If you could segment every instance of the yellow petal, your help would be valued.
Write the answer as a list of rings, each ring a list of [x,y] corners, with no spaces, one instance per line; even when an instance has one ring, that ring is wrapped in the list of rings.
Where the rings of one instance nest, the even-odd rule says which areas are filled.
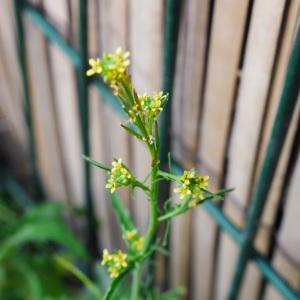
[[[94,70],[92,69],[90,69],[86,71],[86,75],[89,76],[91,76],[95,74]]]
[[[96,73],[101,74],[102,70],[103,69],[99,66],[97,66],[96,69]]]
[[[125,60],[123,64],[125,68],[126,67],[130,64],[130,61],[129,60]]]
[[[89,64],[90,66],[94,66],[96,64],[96,60],[91,58],[90,60],[89,58]]]

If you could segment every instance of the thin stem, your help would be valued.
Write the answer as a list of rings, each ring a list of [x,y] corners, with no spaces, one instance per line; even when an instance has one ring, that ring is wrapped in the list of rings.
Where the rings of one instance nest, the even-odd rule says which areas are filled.
[[[146,233],[145,240],[143,250],[144,251],[148,249],[150,245],[156,229],[157,228],[158,220],[157,221],[158,216],[157,195],[158,185],[157,178],[158,172],[158,168],[157,164],[153,166],[152,165],[151,180],[150,201],[150,222],[148,228],[147,235]]]
[[[182,183],[181,182],[178,176],[170,173],[159,170],[158,173],[158,175],[166,179],[168,179],[174,181],[178,183]]]
[[[151,176],[150,199],[150,221],[148,227],[147,233],[146,233],[143,247],[142,252],[145,253],[148,251],[157,228],[158,224],[158,207],[157,203],[158,185],[157,179],[158,173],[157,152],[152,153],[152,161]],[[141,264],[139,264],[134,271],[133,278],[131,300],[137,299],[139,293],[139,289],[140,273]]]
[[[137,264],[134,270],[133,271],[133,277],[131,291],[131,300],[136,300],[138,299],[139,289],[139,285],[141,269],[141,264]]]
[[[159,217],[157,221],[162,222],[172,218],[185,212],[189,209],[188,204],[191,198],[187,198],[182,205],[181,205],[177,208]],[[211,196],[209,196],[202,200],[199,204],[200,205],[209,200],[211,200],[220,196],[224,196],[224,194],[233,191],[231,190],[235,190],[233,188],[229,188],[227,189],[223,189],[218,191],[214,193],[208,191],[204,189],[201,190],[203,190],[209,194]]]
[[[149,192],[150,191],[149,187],[148,187],[141,182],[137,180],[136,179],[133,183],[133,184],[135,187],[139,187],[140,188],[146,192]]]

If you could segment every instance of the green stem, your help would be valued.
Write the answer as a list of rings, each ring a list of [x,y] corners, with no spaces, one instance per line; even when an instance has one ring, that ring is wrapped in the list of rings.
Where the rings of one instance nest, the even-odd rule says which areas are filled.
[[[156,164],[152,167],[151,176],[151,180],[150,201],[150,220],[147,233],[146,234],[144,243],[143,252],[145,252],[149,247],[157,227],[158,221],[158,215],[157,196],[158,184],[157,180],[158,170],[158,165]]]
[[[133,277],[131,293],[131,300],[136,300],[138,299],[139,289],[139,285],[141,269],[141,265],[139,264],[138,263],[133,271]]]
[[[170,219],[185,212],[189,209],[188,204],[190,198],[187,198],[182,205],[177,208],[165,214],[160,216],[158,219],[159,222],[162,222]],[[199,204],[200,205],[209,200],[211,200],[220,196],[224,196],[224,194],[230,192],[234,190],[233,188],[225,188],[227,189],[222,189],[214,193],[208,191],[204,189],[201,189],[210,195],[201,201]]]
[[[137,180],[136,179],[133,183],[134,186],[137,187],[138,187],[145,191],[145,192],[149,192],[150,190],[148,187],[141,182]]]
[[[145,253],[148,251],[156,231],[158,224],[158,207],[157,203],[158,185],[157,177],[159,168],[158,167],[157,159],[157,155],[152,155],[152,163],[151,176],[150,199],[150,221],[148,227],[147,233],[146,233],[143,247],[142,252]],[[135,300],[138,299],[139,290],[140,272],[141,264],[139,264],[134,271],[133,278],[131,300]]]

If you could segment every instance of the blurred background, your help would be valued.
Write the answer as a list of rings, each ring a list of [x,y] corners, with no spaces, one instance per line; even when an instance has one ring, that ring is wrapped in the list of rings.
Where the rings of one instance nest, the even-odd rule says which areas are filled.
[[[299,24],[300,0],[187,0],[182,3],[172,102],[170,135],[173,157],[186,168],[196,166],[200,173],[210,175],[210,191],[226,186],[236,188],[223,202],[223,210],[236,226],[244,228],[247,210],[259,173],[277,109],[289,58]],[[85,165],[81,157],[85,147],[81,130],[84,108],[78,99],[78,75],[68,56],[56,45],[48,40],[37,25],[37,17],[33,14],[22,14],[30,103],[24,114],[24,80],[19,62],[16,34],[18,24],[12,0],[1,0],[0,5],[0,132],[1,186],[10,199],[28,196],[22,203],[30,203],[30,198],[41,200],[56,200],[77,209],[64,211],[64,219],[74,234],[80,239],[84,237],[85,221],[73,212],[85,206],[86,196],[86,180]],[[88,0],[88,57],[96,57],[107,51],[113,51],[118,47],[131,51],[131,72],[135,86],[140,93],[160,90],[162,85],[163,44],[164,22],[166,3],[161,0]],[[166,261],[162,260],[156,278],[157,286],[186,286],[188,291],[186,299],[226,299],[239,249],[228,235],[222,232],[204,208],[200,207],[174,220],[171,227],[170,255]],[[298,101],[289,128],[255,241],[256,248],[270,260],[273,266],[295,290],[300,291],[300,187],[299,126],[300,102]],[[88,93],[90,156],[94,159],[109,165],[113,157],[120,157],[142,178],[149,168],[149,158],[143,146],[127,134],[119,125],[123,120],[105,100],[95,85],[90,85]],[[105,176],[99,169],[91,168],[91,198],[98,225],[97,232],[99,256],[101,247],[112,249],[121,246],[121,236],[104,183]],[[76,51],[80,51],[79,25],[80,9],[77,0],[31,0],[33,4]],[[266,282],[252,261],[247,267],[239,299],[283,299],[276,290]],[[129,201],[130,193],[125,190],[120,193],[142,232],[147,224],[147,209],[142,195],[137,193],[134,201]],[[32,137],[28,133],[28,108],[32,117]],[[35,154],[30,150],[34,142]]]

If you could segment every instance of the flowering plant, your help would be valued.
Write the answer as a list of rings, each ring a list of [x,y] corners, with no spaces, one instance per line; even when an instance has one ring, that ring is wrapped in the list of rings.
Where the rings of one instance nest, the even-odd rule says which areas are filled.
[[[145,144],[151,157],[150,183],[140,181],[127,166],[123,163],[122,159],[117,159],[112,162],[112,168],[95,161],[88,157],[84,156],[85,160],[107,172],[108,177],[106,187],[111,192],[113,205],[123,232],[123,238],[127,247],[127,254],[119,249],[112,253],[105,249],[103,251],[102,265],[106,266],[112,281],[103,299],[109,299],[125,275],[133,271],[131,294],[131,299],[140,299],[140,289],[142,273],[142,268],[148,257],[165,246],[163,241],[168,232],[162,237],[158,237],[158,227],[161,222],[170,222],[170,219],[208,200],[224,197],[225,193],[231,190],[226,189],[215,192],[207,191],[209,177],[199,175],[194,168],[180,176],[175,175],[170,168],[169,173],[160,169],[159,153],[160,145],[159,141],[158,118],[169,96],[161,92],[155,92],[150,95],[146,94],[140,95],[134,88],[129,71],[129,52],[122,53],[119,47],[115,53],[105,53],[103,57],[89,60],[90,69],[86,73],[87,77],[100,73],[104,82],[110,86],[120,102],[122,107],[129,119],[129,123],[120,125],[136,138]],[[116,194],[116,190],[122,186],[128,186],[132,188],[139,188],[144,191],[150,201],[145,204],[150,206],[149,224],[145,236],[140,235],[126,208]],[[158,206],[158,185],[161,180],[173,181],[179,185],[173,190],[180,195],[181,203],[171,205],[169,199],[164,202],[163,209]]]

